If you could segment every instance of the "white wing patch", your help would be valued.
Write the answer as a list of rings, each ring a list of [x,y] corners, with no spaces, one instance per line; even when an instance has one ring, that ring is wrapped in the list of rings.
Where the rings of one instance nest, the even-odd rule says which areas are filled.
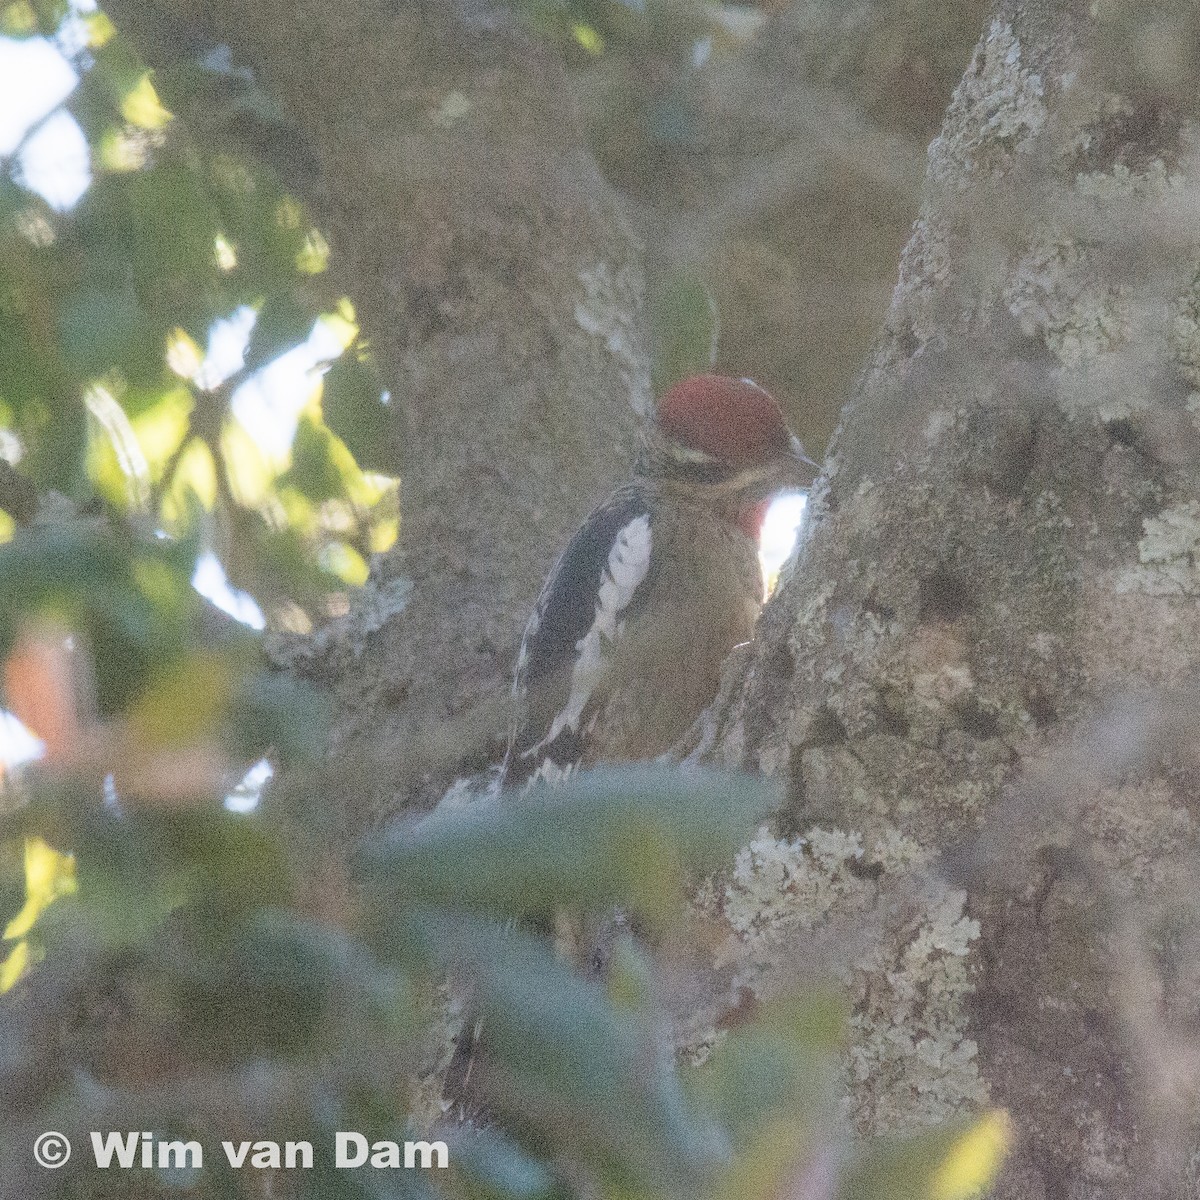
[[[545,737],[525,755],[532,754],[555,739],[566,727],[578,732],[581,717],[591,695],[604,675],[606,645],[614,644],[624,627],[622,615],[648,571],[651,559],[652,541],[649,514],[642,514],[632,520],[620,530],[609,553],[598,594],[593,622],[585,635],[575,645],[577,654],[572,671],[570,691],[566,705],[557,715]]]
[[[573,772],[575,764],[571,763],[561,766],[548,758],[540,763],[536,771],[532,773],[525,785],[526,790],[539,783],[544,783],[551,786],[556,786],[565,782]]]

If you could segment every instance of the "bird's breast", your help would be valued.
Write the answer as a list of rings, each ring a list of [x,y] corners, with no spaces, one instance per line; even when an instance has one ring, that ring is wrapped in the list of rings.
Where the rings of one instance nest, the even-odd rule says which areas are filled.
[[[754,543],[736,532],[701,530],[707,536],[662,538],[657,571],[647,582],[651,590],[640,616],[622,631],[611,662],[612,678],[607,704],[597,714],[588,738],[588,762],[646,759],[665,753],[680,739],[716,694],[723,662],[734,647],[751,639],[761,606],[762,579]]]

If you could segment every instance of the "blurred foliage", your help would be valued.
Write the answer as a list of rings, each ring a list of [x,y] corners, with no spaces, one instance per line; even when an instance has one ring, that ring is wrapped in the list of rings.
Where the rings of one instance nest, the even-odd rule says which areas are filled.
[[[649,768],[589,774],[556,791],[438,811],[348,854],[340,821],[347,783],[329,768],[329,711],[315,688],[269,669],[258,633],[216,615],[192,586],[198,560],[210,550],[277,624],[321,615],[333,590],[363,580],[368,557],[396,537],[394,420],[348,301],[328,285],[330,247],[276,173],[229,132],[235,112],[278,123],[270,98],[221,62],[181,63],[163,80],[150,75],[101,12],[73,16],[52,0],[0,5],[5,37],[57,36],[82,76],[67,105],[89,141],[92,183],[75,206],[56,212],[22,181],[17,148],[0,179],[0,440],[11,469],[0,476],[10,515],[0,532],[0,646],[4,704],[43,740],[44,758],[0,782],[0,1193],[29,1197],[319,1197],[608,1198],[969,1197],[992,1175],[1007,1133],[990,1116],[903,1142],[860,1144],[844,1126],[839,1105],[847,1020],[840,998],[816,987],[777,997],[718,1033],[716,1051],[698,1068],[675,1063],[668,978],[647,946],[661,939],[700,952],[683,903],[696,876],[725,866],[772,809],[773,792],[757,779]],[[672,0],[538,3],[525,7],[570,53],[598,57],[620,43],[687,49],[699,38],[744,36],[757,11]],[[655,294],[655,378],[660,386],[713,362],[716,312],[703,282],[681,274]],[[90,1129],[148,1129],[205,1144],[204,1171],[89,1172],[85,1136]],[[380,1139],[443,1136],[451,1142],[451,1170],[427,1173],[332,1169],[332,1136],[338,1128]],[[492,1118],[483,1128],[455,1124],[438,1094],[459,1005],[485,1024],[475,1084]],[[640,933],[618,937],[606,981],[578,969],[544,931],[557,919],[605,923],[617,908]],[[271,1175],[225,1169],[221,1139],[311,1140],[316,1167]],[[313,336],[321,333],[288,415],[241,420],[281,360]],[[78,1151],[60,1172],[33,1166],[31,1143],[47,1127],[68,1133]],[[253,329],[220,372],[208,347],[251,321]],[[202,131],[171,116],[175,101],[212,119]]]
[[[512,0],[516,8],[543,34],[560,38],[568,50],[595,56],[610,48],[630,48],[640,53],[648,49],[663,49],[691,54],[695,41],[707,38],[737,44],[756,33],[766,21],[766,14],[759,5],[714,3],[710,0]]]
[[[716,302],[702,280],[685,274],[677,274],[652,289],[649,306],[652,338],[651,378],[655,395],[661,395],[674,384],[691,375],[709,372],[716,361],[719,333],[719,324]]]
[[[124,794],[115,805],[78,773],[52,763],[23,781],[23,802],[0,826],[6,852],[26,841],[32,872],[76,878],[31,928],[25,913],[9,927],[43,963],[6,1000],[49,980],[84,962],[111,973],[101,1000],[90,990],[69,997],[79,1046],[72,1062],[45,1064],[36,1082],[19,1076],[38,1056],[14,1020],[0,1025],[0,1094],[21,1096],[0,1119],[0,1162],[15,1165],[44,1126],[78,1137],[91,1128],[146,1129],[199,1139],[211,1153],[191,1196],[257,1196],[253,1172],[221,1174],[213,1154],[222,1138],[303,1138],[315,1144],[316,1169],[275,1177],[273,1196],[621,1196],[776,1197],[813,1165],[829,1164],[843,1197],[966,1197],[994,1170],[996,1137],[989,1117],[900,1143],[854,1147],[837,1116],[846,1016],[840,998],[817,988],[778,998],[730,1031],[701,1068],[675,1067],[662,982],[649,958],[627,936],[618,948],[608,986],[579,974],[542,935],[503,925],[504,915],[546,913],[553,907],[601,919],[616,904],[645,929],[678,926],[686,877],[724,864],[772,807],[771,789],[753,779],[643,767],[593,774],[556,791],[439,813],[363,851],[341,883],[325,878],[319,898],[309,888],[329,853],[325,830],[280,788],[247,817],[222,811],[219,790],[197,787],[185,806]],[[488,1029],[476,1080],[494,1117],[487,1129],[447,1126],[452,1170],[390,1182],[374,1172],[330,1170],[334,1130],[354,1128],[373,1140],[429,1136],[430,1107],[416,1081],[436,1068],[447,1037],[441,982],[448,975]],[[26,1196],[86,1196],[86,1153],[59,1172],[37,1174]],[[168,1195],[172,1184],[134,1173],[106,1181],[105,1195]]]
[[[24,840],[22,863],[19,843],[9,839],[0,850],[0,868],[3,872],[0,894],[0,923],[3,927],[3,941],[14,943],[0,965],[0,994],[9,990],[30,965],[30,947],[26,936],[39,916],[54,900],[75,890],[74,858],[60,854],[37,836]],[[24,869],[19,872],[14,868],[21,861]]]
[[[59,491],[81,509],[96,505],[123,517],[140,518],[200,553],[214,551],[236,586],[252,593],[272,612],[319,617],[328,594],[363,580],[369,555],[388,546],[397,533],[396,452],[389,438],[386,401],[349,303],[327,281],[328,245],[272,170],[237,147],[194,138],[162,104],[153,79],[101,12],[61,21],[64,5],[4,5],[0,20],[10,36],[57,32],[60,48],[76,47],[71,57],[81,79],[66,104],[90,146],[92,182],[77,205],[57,212],[23,183],[18,146],[0,180],[0,426],[9,433],[7,456],[36,488]],[[316,346],[291,373],[272,378],[278,359],[306,342]],[[221,321],[232,349],[205,355]],[[244,348],[229,330],[254,323]],[[284,433],[294,414],[299,423],[289,449]],[[215,74],[194,68],[197,88]],[[259,434],[263,425],[275,427],[269,444]]]
[[[55,1127],[85,1145],[88,1129],[144,1129],[201,1140],[210,1157],[190,1196],[260,1196],[254,1172],[224,1171],[216,1153],[221,1139],[307,1139],[315,1145],[316,1168],[274,1178],[272,1196],[612,1197],[691,1196],[770,1200],[810,1170],[825,1172],[844,1197],[968,1197],[993,1170],[999,1138],[993,1121],[944,1129],[907,1142],[856,1146],[838,1120],[846,1018],[840,999],[816,988],[777,998],[729,1030],[701,1068],[675,1066],[666,983],[643,948],[626,936],[617,945],[607,984],[579,973],[537,929],[561,911],[600,920],[619,907],[636,928],[687,940],[681,919],[688,881],[727,863],[774,806],[771,786],[753,778],[640,767],[581,776],[564,788],[440,811],[369,842],[346,864],[329,836],[338,794],[321,770],[327,743],[321,702],[304,686],[263,670],[253,632],[200,621],[186,548],[163,538],[112,533],[112,523],[75,519],[21,529],[0,552],[0,650],[5,656],[5,702],[48,739],[46,760],[7,783],[0,841],[7,960],[0,970],[0,1173],[21,1171],[37,1131]],[[356,1129],[374,1140],[426,1136],[443,1111],[432,1097],[448,1047],[446,977],[487,1028],[476,1080],[494,1120],[482,1132],[448,1123],[452,1171],[390,1181],[329,1167],[334,1130]],[[268,752],[285,773],[251,814],[230,813],[221,801],[252,760]],[[98,1195],[84,1152],[61,1171],[16,1175],[21,1196]],[[168,1196],[178,1181],[136,1172],[106,1176],[104,1196]]]

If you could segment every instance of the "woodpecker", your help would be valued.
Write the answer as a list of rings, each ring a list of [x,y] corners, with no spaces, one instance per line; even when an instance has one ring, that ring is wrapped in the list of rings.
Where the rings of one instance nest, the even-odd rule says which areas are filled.
[[[542,588],[521,643],[514,686],[515,714],[499,782],[510,789],[560,781],[580,766],[657,757],[675,744],[716,694],[722,662],[735,646],[750,639],[765,596],[757,544],[766,507],[777,492],[809,488],[820,470],[790,431],[775,399],[753,380],[701,374],[678,383],[662,396],[640,452],[633,477],[593,511],[567,545]]]

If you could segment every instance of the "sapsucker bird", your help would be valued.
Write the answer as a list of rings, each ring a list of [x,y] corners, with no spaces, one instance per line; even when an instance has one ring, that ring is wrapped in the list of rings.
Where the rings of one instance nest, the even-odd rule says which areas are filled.
[[[765,509],[776,492],[809,487],[818,473],[770,394],[750,380],[702,374],[675,385],[660,400],[631,481],[618,489],[585,520],[552,569],[524,632],[515,681],[516,714],[502,771],[502,786],[519,787],[538,780],[557,781],[581,765],[656,757],[676,743],[716,693],[722,662],[735,646],[750,639],[764,598],[757,543]]]

